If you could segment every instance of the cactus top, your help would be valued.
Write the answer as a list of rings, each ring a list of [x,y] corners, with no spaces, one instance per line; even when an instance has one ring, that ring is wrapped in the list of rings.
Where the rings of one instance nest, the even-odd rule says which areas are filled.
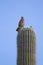
[[[18,32],[18,36],[19,35],[24,32],[29,31],[33,34],[34,34],[36,38],[36,33],[31,25],[30,27],[24,28]]]

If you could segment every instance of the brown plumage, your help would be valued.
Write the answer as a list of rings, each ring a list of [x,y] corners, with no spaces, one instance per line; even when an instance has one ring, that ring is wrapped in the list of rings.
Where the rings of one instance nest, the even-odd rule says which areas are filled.
[[[18,26],[24,27],[24,17],[21,17],[21,21],[20,19]]]
[[[18,29],[17,27],[16,31],[19,31],[23,29],[24,25],[24,17],[21,17],[21,18],[18,24]]]

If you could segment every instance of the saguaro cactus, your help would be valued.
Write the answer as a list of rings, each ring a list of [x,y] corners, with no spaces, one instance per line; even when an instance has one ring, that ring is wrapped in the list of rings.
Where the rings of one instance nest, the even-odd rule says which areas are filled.
[[[17,65],[36,65],[36,36],[34,31],[32,27],[31,26],[28,28],[24,28],[20,31],[18,32],[17,39]]]

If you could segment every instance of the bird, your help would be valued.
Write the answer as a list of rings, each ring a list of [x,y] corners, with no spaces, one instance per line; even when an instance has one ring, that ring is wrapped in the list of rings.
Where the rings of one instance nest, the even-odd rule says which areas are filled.
[[[21,17],[21,21],[20,19],[18,26],[24,27],[24,17]]]
[[[17,27],[16,31],[18,31],[18,32],[24,28],[24,17],[22,16],[18,24],[18,29]]]

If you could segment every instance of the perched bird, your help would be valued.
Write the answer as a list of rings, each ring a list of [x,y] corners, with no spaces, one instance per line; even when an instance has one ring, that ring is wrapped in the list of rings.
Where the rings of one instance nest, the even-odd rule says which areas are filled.
[[[21,17],[21,21],[20,19],[18,26],[24,27],[24,17]]]
[[[24,17],[21,17],[21,18],[18,24],[18,29],[17,27],[16,31],[18,31],[18,32],[24,28]]]

